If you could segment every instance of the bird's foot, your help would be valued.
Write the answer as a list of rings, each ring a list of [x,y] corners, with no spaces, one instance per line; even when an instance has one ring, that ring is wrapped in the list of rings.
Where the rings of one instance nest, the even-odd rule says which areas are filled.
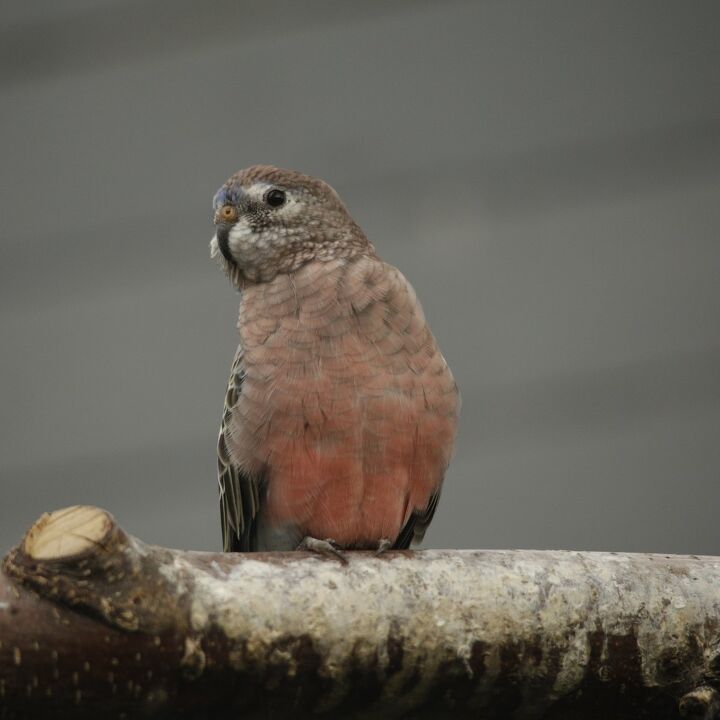
[[[307,550],[324,556],[333,559],[337,559],[343,564],[347,564],[347,560],[344,555],[340,546],[331,538],[322,539],[306,536],[297,547],[297,550]]]
[[[393,547],[393,543],[390,539],[386,538],[381,538],[378,542],[375,554],[377,556],[381,555]]]

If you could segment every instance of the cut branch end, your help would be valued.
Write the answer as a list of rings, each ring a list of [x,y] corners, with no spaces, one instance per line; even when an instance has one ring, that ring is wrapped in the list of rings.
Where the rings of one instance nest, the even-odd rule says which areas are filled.
[[[28,557],[38,561],[63,560],[91,552],[108,538],[114,525],[114,521],[111,515],[102,509],[90,506],[73,506],[56,511],[43,514],[33,525],[27,533],[22,544],[22,550]]]

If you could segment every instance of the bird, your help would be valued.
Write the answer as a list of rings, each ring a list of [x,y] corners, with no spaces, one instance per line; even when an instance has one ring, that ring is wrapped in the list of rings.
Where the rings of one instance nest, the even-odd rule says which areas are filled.
[[[321,179],[270,165],[254,165],[232,175],[212,198],[215,233],[210,243],[211,253],[241,296],[237,326],[240,342],[231,367],[217,447],[217,463],[223,550],[229,552],[309,550],[343,559],[345,551],[403,549],[421,540],[435,513],[458,427],[460,396],[456,382],[427,323],[414,289],[398,269],[382,260],[335,190]]]

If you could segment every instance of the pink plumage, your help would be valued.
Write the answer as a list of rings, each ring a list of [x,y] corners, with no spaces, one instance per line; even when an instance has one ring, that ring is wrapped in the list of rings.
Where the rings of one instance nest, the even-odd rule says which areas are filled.
[[[452,450],[459,407],[457,387],[430,331],[412,287],[398,270],[380,260],[333,190],[320,180],[266,166],[255,166],[232,177],[216,197],[216,219],[221,216],[213,248],[241,292],[239,320],[240,347],[233,368],[219,444],[219,466],[225,550],[291,549],[305,538],[331,539],[343,548],[407,547],[412,539],[420,539],[432,516]]]

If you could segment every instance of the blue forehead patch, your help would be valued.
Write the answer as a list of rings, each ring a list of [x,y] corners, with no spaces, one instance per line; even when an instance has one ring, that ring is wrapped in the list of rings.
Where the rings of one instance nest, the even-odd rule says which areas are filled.
[[[213,207],[216,209],[227,204],[237,204],[240,194],[236,188],[225,185],[218,190],[213,199]]]

